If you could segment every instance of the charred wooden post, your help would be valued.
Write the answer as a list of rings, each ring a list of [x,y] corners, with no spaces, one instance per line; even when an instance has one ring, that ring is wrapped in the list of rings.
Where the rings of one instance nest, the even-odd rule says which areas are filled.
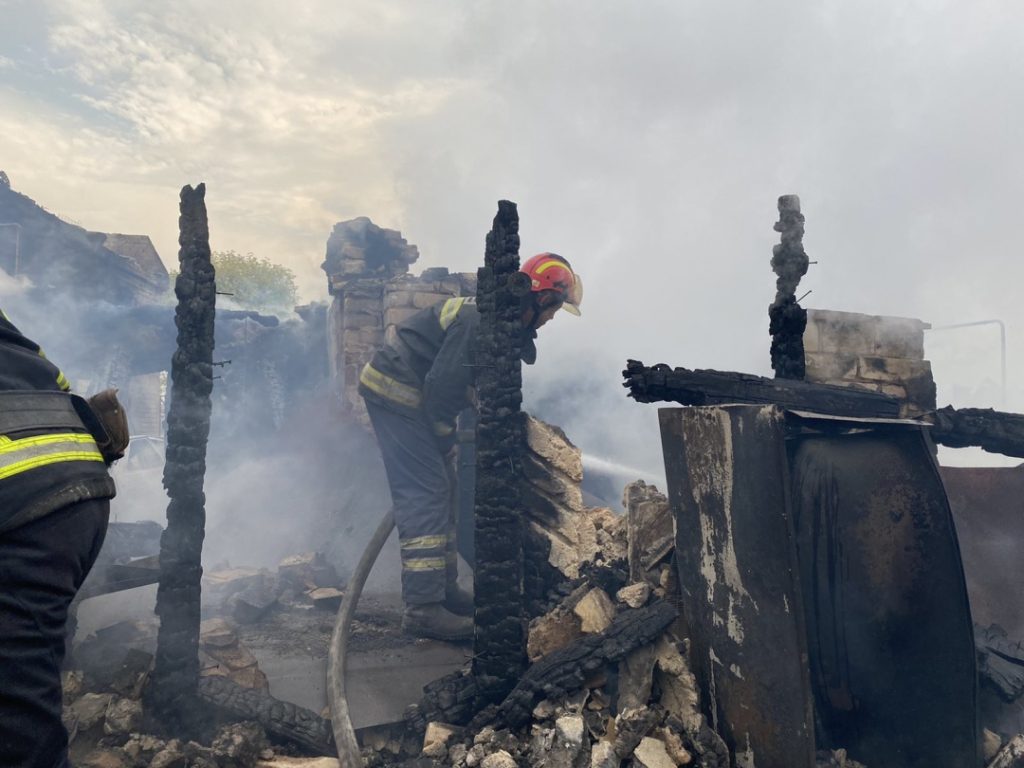
[[[771,343],[771,363],[777,379],[802,379],[805,375],[805,363],[803,337],[807,321],[807,312],[799,305],[795,289],[808,268],[809,260],[802,243],[804,231],[804,217],[800,211],[800,201],[796,195],[785,195],[778,199],[779,220],[773,227],[781,236],[781,243],[774,246],[771,264],[773,270],[777,275],[777,291],[775,299],[769,308]]]
[[[157,716],[167,728],[193,726],[199,674],[198,643],[199,639],[201,559],[205,520],[203,489],[207,441],[210,427],[215,307],[215,272],[211,262],[204,183],[194,189],[185,185],[180,194],[179,274],[175,283],[177,340],[178,347],[172,358],[172,381],[163,485],[169,497],[166,528],[161,537],[159,584],[155,611],[160,620],[153,680],[149,688],[149,698]]]
[[[477,303],[480,315],[476,354],[479,419],[477,430],[477,469],[475,503],[475,652],[472,667],[479,693],[478,707],[501,700],[515,684],[526,662],[523,620],[523,536],[521,514],[521,473],[519,453],[524,441],[524,426],[521,408],[521,350],[523,301],[529,290],[528,278],[519,271],[518,213],[514,203],[501,201],[486,241],[485,266],[478,270]]]

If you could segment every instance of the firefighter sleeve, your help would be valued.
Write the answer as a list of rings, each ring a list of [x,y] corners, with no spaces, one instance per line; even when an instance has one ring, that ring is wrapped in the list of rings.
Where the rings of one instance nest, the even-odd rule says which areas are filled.
[[[456,416],[469,405],[468,393],[474,382],[473,351],[477,325],[467,313],[460,313],[447,330],[445,339],[424,381],[423,394],[423,409],[438,438],[444,439],[454,435]]]

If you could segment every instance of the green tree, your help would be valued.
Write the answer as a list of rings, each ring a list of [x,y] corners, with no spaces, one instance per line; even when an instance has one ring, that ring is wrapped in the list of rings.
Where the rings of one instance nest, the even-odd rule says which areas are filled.
[[[297,302],[297,291],[294,274],[289,268],[264,258],[257,258],[253,253],[241,254],[233,250],[213,252],[211,260],[216,270],[216,282],[218,292],[230,294],[233,301],[242,308],[266,312],[281,311],[291,311]],[[171,293],[173,297],[173,283],[177,273],[171,272]]]

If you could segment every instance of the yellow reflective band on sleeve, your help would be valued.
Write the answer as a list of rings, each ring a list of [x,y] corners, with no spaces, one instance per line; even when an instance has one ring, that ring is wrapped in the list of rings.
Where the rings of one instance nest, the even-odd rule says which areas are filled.
[[[71,389],[70,383],[62,371],[58,370],[57,383],[61,390],[66,392]]]
[[[422,550],[445,547],[448,542],[448,536],[443,534],[441,535],[430,535],[410,538],[400,540],[400,547],[402,551],[415,550]]]
[[[455,319],[458,313],[466,301],[466,297],[459,297],[446,300],[442,308],[439,319],[440,325],[443,330],[447,330]]]
[[[446,570],[446,560],[442,557],[436,557],[434,558],[419,558],[403,560],[402,566],[403,570],[416,572],[435,571],[442,571]]]
[[[71,433],[56,433],[15,440],[0,435],[0,480],[40,467],[58,463],[76,461],[89,461],[104,462],[93,438],[89,434]]]
[[[383,397],[392,401],[411,408],[419,408],[422,399],[419,390],[385,375],[373,368],[368,362],[360,372],[360,382],[370,390]]]

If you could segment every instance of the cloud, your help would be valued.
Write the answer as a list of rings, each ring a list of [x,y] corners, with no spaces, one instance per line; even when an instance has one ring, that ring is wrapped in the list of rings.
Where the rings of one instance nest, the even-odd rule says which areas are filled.
[[[626,359],[768,373],[767,306],[774,294],[770,260],[777,195],[800,193],[808,220],[805,246],[817,263],[802,284],[810,306],[921,317],[939,325],[997,316],[1008,324],[1011,351],[1024,319],[1017,288],[1024,276],[1019,250],[1018,201],[1024,197],[1024,156],[1017,150],[1024,117],[1024,83],[1015,77],[1024,8],[987,0],[971,3],[806,2],[701,4],[592,2],[586,9],[531,0],[518,3],[246,3],[187,0],[156,12],[145,2],[48,4],[44,48],[33,53],[41,79],[0,88],[0,157],[16,188],[95,229],[149,232],[167,262],[174,262],[177,188],[206,180],[214,245],[280,260],[295,269],[306,297],[324,297],[323,246],[333,222],[361,214],[401,231],[421,248],[423,264],[475,270],[497,198],[519,202],[524,253],[553,249],[571,258],[588,279],[584,318],[545,327],[538,366],[529,372],[530,402],[580,426],[594,452],[622,459],[658,460],[653,412],[624,400],[617,374]],[[564,388],[582,380],[607,419],[570,406]],[[968,372],[952,353],[939,387],[951,395]],[[1010,354],[1010,389],[1024,379],[1024,361]]]

